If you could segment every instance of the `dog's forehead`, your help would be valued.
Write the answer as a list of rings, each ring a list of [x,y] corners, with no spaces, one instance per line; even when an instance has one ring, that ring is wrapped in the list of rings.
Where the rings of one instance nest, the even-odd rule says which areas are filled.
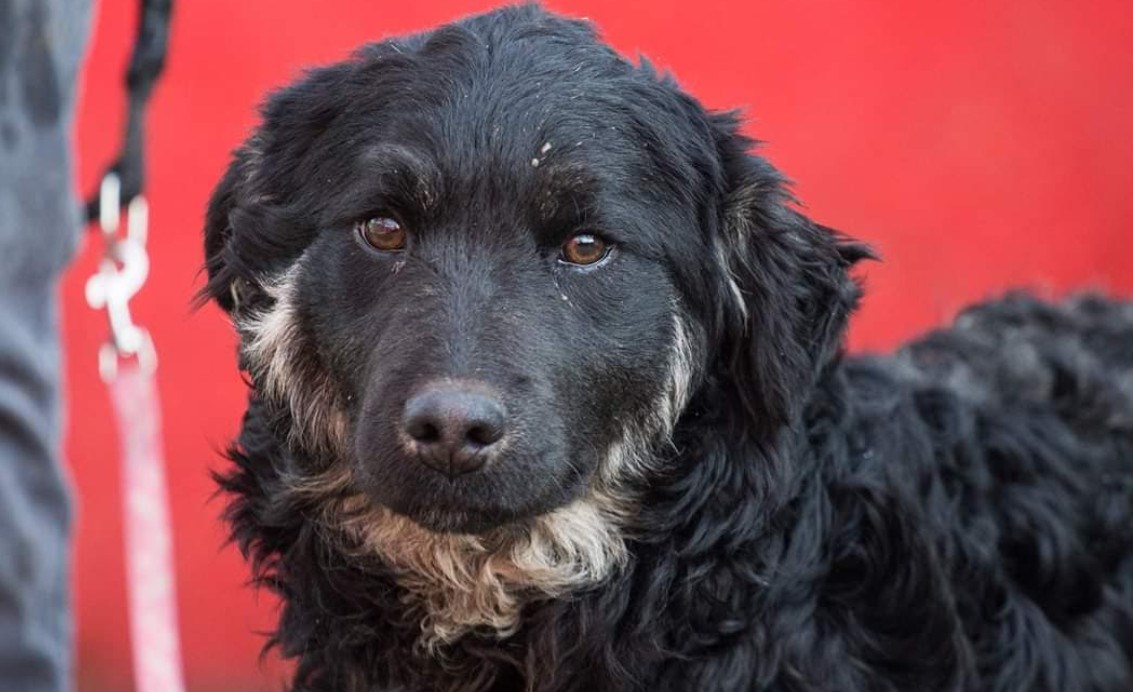
[[[336,95],[325,107],[330,116],[316,146],[308,149],[305,167],[324,175],[305,176],[298,185],[319,188],[323,196],[310,195],[317,215],[331,221],[383,207],[381,194],[391,190],[413,208],[461,208],[514,209],[516,200],[545,218],[557,210],[602,210],[638,218],[700,195],[693,189],[703,184],[714,144],[699,106],[647,66],[634,66],[599,41],[588,29],[543,16],[521,29],[486,30],[451,27],[402,42],[386,42],[362,52],[352,68],[327,81]]]
[[[459,85],[443,85],[434,87],[445,92],[433,99],[435,106],[396,109],[390,115],[392,140],[411,143],[449,176],[473,175],[491,165],[497,174],[503,172],[538,178],[556,177],[562,183],[580,180],[588,168],[594,176],[643,163],[646,154],[635,127],[633,107],[614,93],[611,85],[597,83],[577,84],[531,75],[513,75],[489,70],[475,79]]]
[[[587,25],[530,9],[521,11],[492,13],[414,37],[378,44],[364,54],[364,66],[353,82],[364,85],[348,105],[355,112],[346,116],[353,133],[368,129],[389,141],[408,143],[425,152],[439,165],[457,171],[468,166],[480,168],[490,159],[494,165],[519,164],[535,169],[555,161],[568,162],[575,171],[584,165],[625,166],[640,162],[645,157],[643,136],[656,138],[658,124],[673,117],[673,88],[651,72],[631,64],[602,42]]]

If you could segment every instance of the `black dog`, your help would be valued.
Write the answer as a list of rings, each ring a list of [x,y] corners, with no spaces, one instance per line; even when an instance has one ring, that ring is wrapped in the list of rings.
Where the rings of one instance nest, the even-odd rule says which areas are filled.
[[[294,685],[300,690],[1133,690],[1133,305],[1085,297],[1055,307],[1018,294],[968,311],[948,330],[929,335],[886,359],[841,357],[842,334],[860,293],[848,270],[871,251],[799,215],[777,171],[750,151],[733,115],[710,113],[647,65],[632,66],[598,41],[590,27],[528,6],[485,14],[433,32],[365,47],[349,62],[318,70],[268,100],[260,130],[240,149],[208,208],[206,294],[229,312],[241,335],[240,360],[252,383],[249,408],[222,487],[235,497],[226,516],[260,580],[281,595],[284,607],[273,643],[298,662]]]

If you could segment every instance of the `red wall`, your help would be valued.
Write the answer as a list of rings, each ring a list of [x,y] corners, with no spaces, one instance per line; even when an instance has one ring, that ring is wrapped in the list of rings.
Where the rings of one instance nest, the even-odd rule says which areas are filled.
[[[971,0],[937,3],[798,0],[790,3],[558,0],[551,7],[595,20],[617,49],[650,55],[711,107],[746,106],[770,157],[798,182],[797,190],[816,219],[876,244],[887,261],[866,268],[868,295],[851,337],[855,348],[884,348],[953,314],[960,305],[1010,286],[1028,285],[1053,294],[1084,286],[1133,295],[1133,3],[1124,0],[1071,1]],[[234,366],[232,333],[213,307],[192,314],[189,299],[200,283],[200,225],[207,196],[233,148],[253,126],[255,106],[266,90],[294,78],[302,66],[339,59],[360,42],[424,27],[491,6],[489,1],[311,2],[292,0],[190,0],[177,5],[168,71],[154,98],[150,135],[153,274],[136,305],[136,316],[153,331],[161,359],[160,374],[170,471],[183,642],[190,687],[195,690],[278,689],[283,669],[272,660],[259,667],[257,634],[272,622],[273,602],[242,587],[248,572],[224,540],[207,472],[238,423],[244,393]],[[82,282],[94,265],[94,247],[87,247],[64,287],[71,420],[67,448],[80,499],[76,567],[79,673],[82,690],[129,690],[116,450],[106,398],[95,371],[95,352],[105,324],[82,303]],[[132,38],[135,0],[101,0],[77,126],[82,190],[87,191],[118,143],[122,107],[118,77]]]

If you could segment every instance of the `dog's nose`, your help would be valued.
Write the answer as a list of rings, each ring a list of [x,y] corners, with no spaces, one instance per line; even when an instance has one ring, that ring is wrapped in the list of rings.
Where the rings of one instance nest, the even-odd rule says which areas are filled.
[[[410,398],[405,405],[403,424],[404,432],[412,442],[408,447],[423,464],[452,477],[477,470],[485,464],[504,434],[506,422],[506,411],[501,401],[483,389],[468,385],[455,384],[431,385]]]

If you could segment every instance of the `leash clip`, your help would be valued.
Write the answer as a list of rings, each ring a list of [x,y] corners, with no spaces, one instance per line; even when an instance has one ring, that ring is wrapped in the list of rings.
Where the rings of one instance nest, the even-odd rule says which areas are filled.
[[[104,381],[112,381],[117,375],[119,359],[136,357],[143,371],[152,372],[156,367],[156,353],[149,332],[133,322],[129,302],[144,284],[149,272],[149,258],[145,247],[148,222],[148,205],[143,195],[133,196],[126,208],[125,234],[120,233],[120,178],[112,171],[104,177],[100,186],[99,221],[105,250],[97,272],[88,279],[85,289],[86,300],[93,309],[106,309],[111,334],[99,351],[99,368]]]

